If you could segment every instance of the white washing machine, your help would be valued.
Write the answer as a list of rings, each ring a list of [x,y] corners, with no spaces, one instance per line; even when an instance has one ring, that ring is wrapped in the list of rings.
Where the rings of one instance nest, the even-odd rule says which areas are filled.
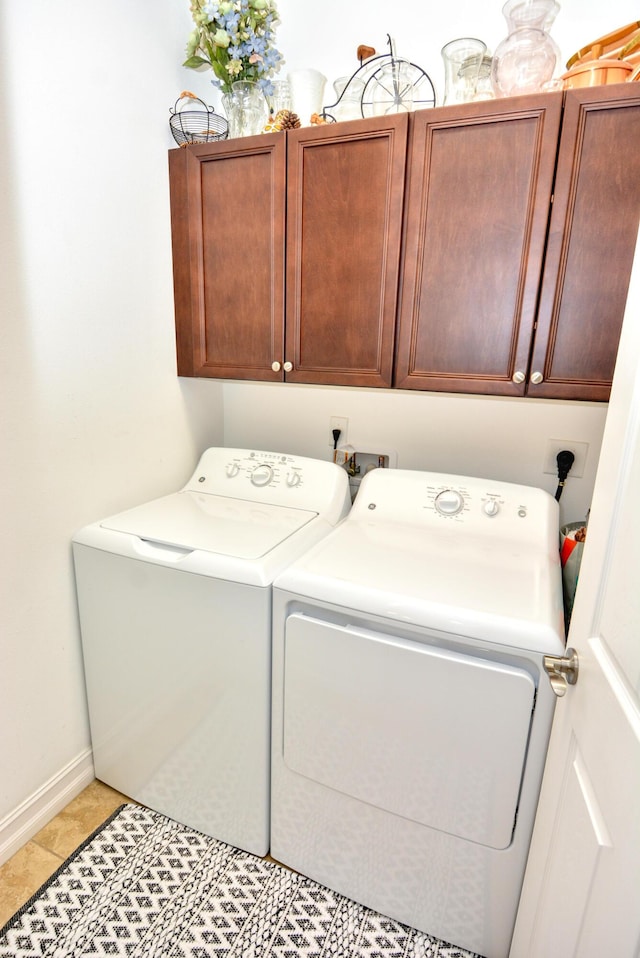
[[[563,655],[564,637],[558,541],[558,503],[543,490],[487,480],[420,472],[378,469],[365,476],[350,514],[338,528],[277,578],[274,587],[271,853],[273,857],[350,898],[419,929],[490,958],[503,958],[508,954],[533,825],[555,701],[542,661],[545,654]]]
[[[269,452],[213,448],[204,452],[193,476],[182,490],[83,528],[74,538],[73,545],[89,711],[96,777],[136,800],[223,841],[260,856],[269,849],[269,770],[271,670],[271,587],[274,576],[335,526],[351,506],[345,471],[332,463]]]

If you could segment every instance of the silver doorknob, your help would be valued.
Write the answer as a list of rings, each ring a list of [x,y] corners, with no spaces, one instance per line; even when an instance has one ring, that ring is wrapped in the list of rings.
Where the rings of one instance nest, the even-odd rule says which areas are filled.
[[[285,372],[289,372],[293,370],[293,365],[292,363],[287,361],[283,364],[283,368]]]
[[[517,384],[520,384],[524,382],[526,377],[524,371],[517,370],[512,377],[512,381]]]
[[[539,384],[543,381],[544,377],[542,373],[538,371],[534,371],[531,375],[530,379],[531,383],[535,384]]]
[[[280,371],[281,367],[281,366],[280,362],[274,361],[271,366],[272,370],[276,372]]]
[[[553,691],[559,697],[563,697],[567,690],[568,685],[575,685],[578,679],[579,667],[579,660],[577,652],[572,648],[566,648],[566,656],[543,656],[543,662],[544,668],[549,677]]]

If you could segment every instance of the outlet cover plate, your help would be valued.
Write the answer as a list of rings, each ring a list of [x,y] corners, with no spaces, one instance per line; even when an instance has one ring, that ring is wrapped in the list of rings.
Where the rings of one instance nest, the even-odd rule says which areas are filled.
[[[329,434],[330,444],[333,448],[333,429],[340,429],[340,436],[338,440],[338,445],[341,446],[347,444],[348,424],[349,421],[347,417],[331,416],[329,423]]]
[[[567,479],[583,477],[589,444],[585,442],[580,442],[568,440],[564,440],[548,439],[543,470],[545,474],[557,475],[558,468],[557,463],[557,456],[559,452],[566,450],[570,451],[575,455],[575,459]]]

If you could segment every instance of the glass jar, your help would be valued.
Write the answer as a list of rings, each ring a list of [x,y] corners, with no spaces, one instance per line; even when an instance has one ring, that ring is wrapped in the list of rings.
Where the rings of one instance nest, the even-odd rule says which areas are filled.
[[[507,0],[502,11],[508,26],[508,35],[497,47],[493,57],[491,79],[494,92],[497,97],[539,92],[552,79],[558,58],[558,47],[548,32],[561,6],[554,0]]]
[[[291,92],[288,80],[274,80],[272,83],[272,94],[268,97],[270,109],[270,114],[273,118],[279,112],[283,110],[291,110]]]

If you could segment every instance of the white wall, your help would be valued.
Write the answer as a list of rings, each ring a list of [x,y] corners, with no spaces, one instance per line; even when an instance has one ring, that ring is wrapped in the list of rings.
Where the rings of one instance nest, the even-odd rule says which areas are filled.
[[[506,22],[502,14],[503,0],[454,0],[439,4],[415,0],[405,0],[393,5],[381,0],[326,0],[321,4],[312,4],[307,0],[277,0],[282,23],[278,33],[288,70],[311,66],[322,71],[331,83],[337,76],[348,75],[357,67],[356,51],[359,44],[371,45],[379,53],[387,53],[387,33],[394,39],[397,55],[407,58],[425,70],[431,77],[441,100],[444,90],[444,73],[440,51],[443,45],[456,37],[469,36],[482,38],[492,52],[506,35]],[[614,0],[608,5],[595,0],[558,0],[561,8],[551,31],[561,50],[563,69],[571,54],[592,41],[624,25],[638,20],[638,8],[634,0]]]
[[[50,784],[73,787],[78,774],[92,774],[70,551],[70,537],[82,524],[176,488],[188,478],[203,447],[222,441],[221,387],[176,378],[167,172],[168,112],[183,84],[180,60],[190,21],[188,4],[167,0],[145,3],[113,0],[107,6],[67,0],[58,3],[5,0],[0,5],[0,320],[0,458],[2,463],[0,613],[0,856],[13,849],[2,844],[3,825],[28,835],[31,805]]]
[[[349,419],[347,442],[357,450],[383,454],[396,453],[398,468],[419,469],[478,476],[539,486],[554,495],[558,477],[543,474],[548,439],[589,443],[584,478],[568,480],[560,502],[562,522],[583,520],[589,507],[606,413],[606,405],[451,395],[390,390],[337,388],[236,382],[225,384],[225,445],[279,450],[326,459],[332,458],[330,416],[340,416]]]
[[[0,615],[0,859],[3,833],[18,830],[25,840],[35,821],[30,810],[51,784],[73,780],[73,769],[86,769],[89,744],[69,542],[74,530],[87,522],[176,488],[190,473],[202,448],[215,444],[279,447],[306,454],[326,456],[328,415],[348,416],[352,440],[393,445],[403,466],[454,469],[540,483],[540,452],[547,437],[589,441],[592,471],[605,417],[604,407],[351,390],[178,380],[175,374],[167,172],[168,111],[183,89],[192,89],[209,102],[218,102],[207,76],[180,67],[191,25],[188,0],[113,0],[109,3],[0,0],[0,266],[1,270],[0,427],[3,496],[0,508],[3,555]],[[387,31],[395,37],[397,51],[425,68],[442,91],[441,45],[458,35],[477,34],[494,47],[505,33],[500,1],[455,0],[443,6],[408,0],[392,7],[382,0],[280,1],[279,41],[289,68],[314,65],[332,80],[356,68],[356,45],[367,42],[384,53]],[[566,59],[579,46],[637,17],[633,0],[602,5],[594,0],[565,0],[553,31]],[[565,503],[582,516],[592,483],[591,470],[581,486],[567,487]]]

